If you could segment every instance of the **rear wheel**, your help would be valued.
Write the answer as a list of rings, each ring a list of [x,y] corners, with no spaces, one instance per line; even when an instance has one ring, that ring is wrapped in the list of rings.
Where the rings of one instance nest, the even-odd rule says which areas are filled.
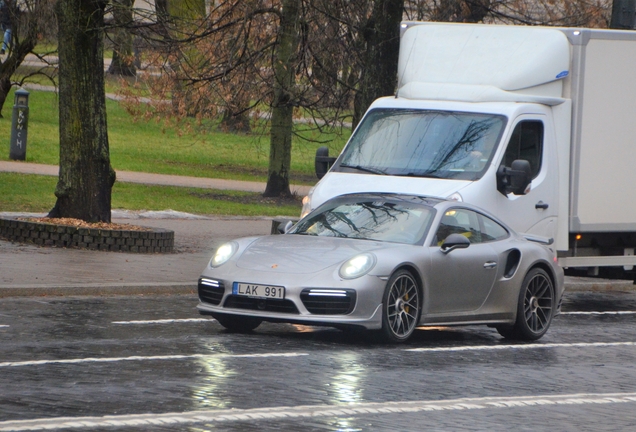
[[[409,339],[418,324],[421,314],[422,302],[419,284],[410,271],[404,270],[399,270],[392,275],[387,284],[383,299],[382,336],[387,341],[395,343],[404,342]]]
[[[525,276],[519,296],[516,323],[512,326],[505,326],[497,327],[498,332],[505,338],[521,340],[538,340],[547,332],[554,314],[554,287],[548,274],[542,269],[538,268],[534,268]]]
[[[230,331],[235,332],[242,333],[251,331],[258,327],[262,323],[261,319],[250,317],[235,315],[220,314],[218,315],[214,315],[214,318],[225,328]]]

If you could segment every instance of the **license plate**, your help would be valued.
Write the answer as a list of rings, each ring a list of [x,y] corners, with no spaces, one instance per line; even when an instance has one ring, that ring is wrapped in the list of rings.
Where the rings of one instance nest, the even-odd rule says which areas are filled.
[[[233,294],[243,296],[260,298],[283,299],[285,298],[285,287],[264,285],[241,283],[235,282],[233,285]]]

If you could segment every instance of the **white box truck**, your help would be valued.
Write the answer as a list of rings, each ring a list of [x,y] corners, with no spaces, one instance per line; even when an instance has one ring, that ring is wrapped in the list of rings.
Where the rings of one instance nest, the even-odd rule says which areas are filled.
[[[492,25],[403,22],[396,96],[377,99],[370,107],[338,158],[330,158],[325,147],[316,152],[316,171],[321,179],[304,200],[304,214],[333,196],[362,191],[397,192],[435,196],[473,203],[496,215],[518,231],[554,239],[562,267],[583,270],[592,275],[600,274],[610,277],[631,277],[636,263],[636,140],[636,32],[629,31]]]

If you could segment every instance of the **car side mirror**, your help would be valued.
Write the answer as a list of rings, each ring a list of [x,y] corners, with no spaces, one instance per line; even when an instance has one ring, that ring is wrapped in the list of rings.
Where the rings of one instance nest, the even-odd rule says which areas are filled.
[[[288,232],[293,226],[294,225],[292,221],[290,220],[287,221],[287,222],[283,224],[284,223],[279,224],[278,229],[279,234],[284,234]]]
[[[505,195],[512,193],[516,195],[525,195],[532,179],[532,172],[530,164],[527,160],[514,160],[511,165],[511,167],[500,166],[497,172],[497,187],[498,191]]]
[[[316,149],[315,164],[315,171],[318,179],[322,179],[336,160],[337,159],[333,157],[329,157],[329,151],[328,147],[322,147]]]
[[[442,243],[440,248],[442,252],[446,254],[450,252],[455,249],[464,249],[470,247],[470,240],[463,235],[454,233],[456,234],[450,234]]]

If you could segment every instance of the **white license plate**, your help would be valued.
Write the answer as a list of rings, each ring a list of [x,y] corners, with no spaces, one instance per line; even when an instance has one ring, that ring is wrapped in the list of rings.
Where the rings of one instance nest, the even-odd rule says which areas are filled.
[[[285,298],[285,287],[264,285],[241,283],[235,282],[233,285],[233,294],[242,296],[262,298],[283,299]]]

